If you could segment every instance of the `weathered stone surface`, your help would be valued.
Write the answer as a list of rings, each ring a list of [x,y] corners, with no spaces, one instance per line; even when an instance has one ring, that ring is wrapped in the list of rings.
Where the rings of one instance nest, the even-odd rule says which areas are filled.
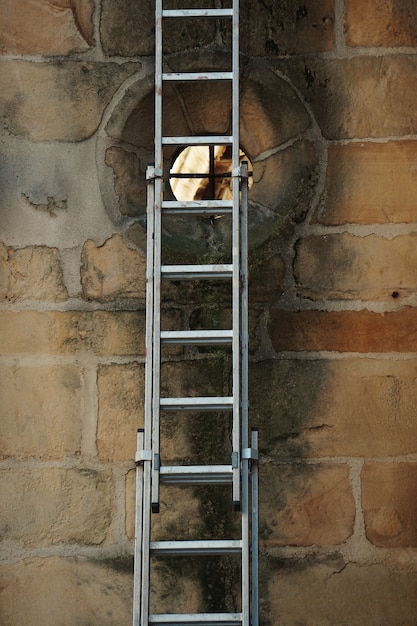
[[[136,448],[136,439],[135,434],[138,428],[143,427],[143,420],[144,366],[137,364],[119,365],[100,366],[98,374],[98,395],[99,403],[98,418],[97,441],[98,452],[100,460],[114,462],[134,459]]]
[[[186,540],[201,539],[201,529],[203,524],[201,514],[201,503],[196,490],[189,487],[162,486],[160,494],[160,514],[152,519],[152,534],[153,540]],[[126,477],[126,533],[130,540],[135,538],[135,470],[131,470]]]
[[[197,362],[189,361],[184,361],[180,363],[164,363],[161,370],[161,397],[175,397],[221,395],[222,388],[228,386],[230,382],[225,375],[227,366],[222,357]]]
[[[153,2],[149,0],[141,0],[140,4],[131,0],[119,0],[115,3],[110,0],[104,0],[102,9],[101,24],[102,45],[106,54],[127,56],[150,55],[154,53],[154,37],[155,11]],[[216,33],[221,37],[221,30],[216,27],[215,20],[204,20],[196,18],[192,21],[188,20],[177,20],[174,26],[164,22],[164,51],[168,53],[186,50],[210,43],[216,38]],[[207,7],[211,4],[205,0],[198,0],[194,2],[193,7]],[[178,3],[170,3],[170,8],[183,7],[185,5]]]
[[[115,191],[118,198],[120,214],[136,217],[145,213],[146,205],[146,198],[145,173],[141,168],[141,164],[139,159],[134,152],[125,150],[117,146],[113,146],[107,149],[105,156],[105,163],[113,169],[115,177]]]
[[[249,246],[257,247],[271,236],[284,228],[288,221],[301,222],[304,218],[310,206],[318,176],[318,157],[314,146],[309,141],[300,141],[286,149],[270,156],[266,159],[253,164],[253,185],[249,193],[248,224],[249,236],[248,234]]]
[[[415,360],[397,361],[352,358],[344,361],[324,359],[299,361],[291,359],[261,362],[250,366],[250,390],[252,422],[260,428],[260,449],[271,458],[292,456],[311,457],[386,457],[416,453],[417,426],[413,418],[416,401],[415,381],[417,376],[417,364]]]
[[[322,545],[336,545],[344,542],[352,535],[355,516],[355,506],[349,479],[349,469],[347,465],[322,466],[278,466],[269,463],[261,465],[260,478],[262,485],[260,500],[260,522],[261,534],[266,546],[283,545],[301,546]]]
[[[64,354],[89,353],[99,355],[144,355],[144,313],[119,311],[115,312],[98,311],[88,312],[73,311],[67,312],[47,312],[27,311],[15,312],[3,311],[0,315],[0,351],[4,354]]]
[[[4,539],[15,541],[26,547],[34,548],[68,542],[96,545],[111,542],[111,524],[113,487],[110,473],[87,469],[72,469],[46,468],[48,469],[9,469],[0,471],[1,493],[8,507],[2,507],[1,524]]]
[[[79,367],[70,365],[24,368],[0,367],[0,396],[2,400],[0,411],[0,441],[0,457],[25,457],[36,456],[45,460],[62,458],[67,455],[75,455],[80,453],[80,434],[81,384]]]
[[[19,300],[34,299],[48,301],[61,301],[66,300],[68,296],[66,288],[63,282],[59,251],[55,248],[37,247],[30,247],[22,249],[9,248],[0,242],[0,299],[12,302]]]
[[[297,60],[278,63],[283,72],[291,78],[311,105],[314,114],[326,138],[333,139],[398,136],[417,133],[417,113],[414,95],[417,88],[417,59],[412,55],[393,55],[382,57],[360,56],[349,59],[327,60],[310,58],[307,62]]]
[[[70,313],[56,314],[56,341],[53,349],[64,354],[69,354],[80,351],[91,351],[97,354],[129,355],[144,354],[144,314],[140,312],[126,312],[120,311],[113,313],[102,311],[95,311],[91,313]]]
[[[281,623],[287,626],[313,625],[318,626],[365,626],[398,626],[402,624],[413,624],[415,620],[415,596],[417,592],[417,572],[398,572],[391,570],[385,565],[377,564],[364,566],[354,563],[348,563],[337,557],[324,562],[315,563],[308,559],[280,563],[270,562],[268,580],[268,604],[264,610],[264,621],[275,624]]]
[[[161,422],[161,459],[163,463],[167,464],[181,460],[186,464],[225,463],[230,462],[230,412],[169,412],[162,413]],[[161,397],[223,396],[230,394],[230,369],[228,359],[223,356],[214,355],[202,360],[164,363],[161,372]]]
[[[334,37],[333,29],[334,25],[334,0],[309,0],[301,2],[292,0],[263,2],[262,0],[244,0],[241,4],[241,28],[242,50],[247,53],[260,56],[273,55],[302,54],[329,50],[333,47]]]
[[[0,112],[3,128],[13,135],[27,137],[33,141],[80,141],[89,137],[97,130],[105,107],[121,83],[138,69],[136,64],[95,63],[69,61],[63,62],[36,63],[19,60],[11,60],[0,64],[0,82],[2,86],[0,94]]]
[[[328,225],[352,223],[365,224],[376,224],[410,222],[415,222],[417,187],[415,172],[415,164],[417,157],[417,143],[413,141],[390,141],[386,143],[353,142],[345,145],[333,145],[329,146],[325,188],[320,209],[316,218],[318,222]]]
[[[82,256],[81,280],[84,298],[106,300],[120,297],[145,298],[145,284],[146,260],[140,253],[128,247],[120,235],[115,234],[101,246],[96,246],[94,242],[89,239],[84,246]]]
[[[250,303],[265,302],[269,302],[276,301],[280,296],[284,290],[284,282],[286,270],[284,260],[279,255],[263,260],[255,265],[251,265],[249,275],[249,297]]]
[[[417,547],[417,507],[415,495],[417,487],[417,463],[369,463],[364,465],[362,473],[362,503],[365,521],[367,538],[375,545],[388,548],[399,547]]]
[[[417,15],[415,9],[415,4],[413,0],[368,0],[365,4],[359,0],[345,0],[345,28],[347,44],[351,46],[364,46],[368,47],[377,46],[389,47],[394,46],[416,46],[417,40]]]
[[[276,74],[262,64],[252,63],[248,68],[247,76],[242,79],[242,91],[240,109],[240,128],[242,144],[246,153],[252,161],[261,154],[278,147],[287,141],[304,133],[311,126],[311,120],[303,103],[293,88]]]
[[[398,311],[381,314],[372,312],[367,310],[327,312],[321,311],[303,311],[293,312],[276,309],[270,311],[269,333],[274,349],[278,351],[288,350],[307,351],[333,350],[343,352],[413,352],[417,350],[417,313],[412,307],[405,307]]]
[[[59,249],[64,275],[65,284],[71,295],[80,293],[79,263],[79,250],[87,239],[103,241],[114,233],[115,229],[104,209],[101,197],[105,190],[100,188],[96,170],[96,143],[94,138],[79,143],[43,142],[31,142],[4,132],[0,129],[1,138],[0,145],[1,230],[1,238],[8,246],[18,249],[35,246],[46,246]],[[72,280],[66,271],[68,257],[74,259]]]
[[[241,8],[241,36],[243,52],[258,56],[316,52],[332,49],[334,37],[333,33],[334,13],[333,0],[294,2],[287,1],[283,3],[273,2],[268,3],[244,1]],[[138,6],[130,0],[124,0],[116,4],[106,0],[103,5],[102,26],[103,47],[108,55],[149,55],[153,53],[152,43],[153,39],[154,16],[153,5],[149,0]],[[230,46],[230,22],[226,19],[216,21],[194,19],[192,24],[184,22],[163,29],[166,40],[164,49],[168,52],[175,52],[206,45],[214,41]],[[192,5],[206,7],[214,3],[202,0]],[[170,8],[184,6],[177,2],[170,2]]]
[[[417,235],[413,233],[388,239],[372,235],[365,237],[358,237],[346,233],[334,235],[314,236],[298,241],[296,248],[297,252],[294,267],[294,272],[298,293],[304,297],[315,299],[338,299],[385,300],[414,294],[417,286]]]
[[[100,562],[83,558],[61,558],[55,557],[24,559],[13,565],[1,566],[0,571],[0,583],[2,590],[2,602],[0,608],[0,622],[12,626],[58,626],[74,626],[74,624],[100,624],[104,626],[130,624],[132,612],[133,580],[130,560],[115,559]]]
[[[0,36],[0,54],[26,54],[65,55],[71,52],[88,50],[94,43],[92,18],[94,9],[93,0],[54,0],[47,2],[43,0],[3,0],[0,6],[0,21],[3,26]]]

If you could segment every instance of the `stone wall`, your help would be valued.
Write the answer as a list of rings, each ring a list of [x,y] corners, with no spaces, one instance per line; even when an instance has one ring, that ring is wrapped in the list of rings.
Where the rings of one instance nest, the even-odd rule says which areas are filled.
[[[242,0],[242,146],[254,166],[254,183],[250,195],[251,244],[250,259],[250,419],[260,430],[261,623],[318,626],[397,626],[417,621],[417,455],[415,409],[417,366],[416,236],[417,24],[414,0]],[[144,376],[145,168],[152,151],[153,2],[149,0],[2,0],[0,7],[0,114],[0,274],[1,506],[0,622],[6,626],[122,625],[131,623],[135,432],[142,425]],[[211,525],[231,533],[235,521],[227,503],[218,520],[206,522],[217,494],[192,492],[171,498],[165,494],[157,532],[185,532],[191,538]],[[209,391],[228,383],[229,365],[223,353],[173,349],[164,366],[167,383],[177,390],[205,379]],[[180,27],[167,41],[171,66],[183,61],[189,68],[200,58],[211,67],[227,53],[228,39],[220,22],[201,30]],[[151,591],[159,610],[170,610],[175,597],[184,611],[216,606],[217,588],[207,597],[196,579],[178,566],[172,582],[169,569],[158,568],[159,585]],[[186,117],[173,94],[167,123],[198,132],[215,132],[221,93],[180,93]],[[225,430],[215,415],[206,429],[187,422],[165,431],[172,459],[202,453],[211,426]],[[171,252],[199,256],[220,253],[221,226],[197,223],[193,231],[180,232]],[[181,319],[193,328],[204,322],[199,290],[182,292],[173,285],[165,315],[170,325]],[[222,294],[212,293],[209,316],[223,324]],[[231,598],[234,592],[233,568],[227,562],[220,571]]]

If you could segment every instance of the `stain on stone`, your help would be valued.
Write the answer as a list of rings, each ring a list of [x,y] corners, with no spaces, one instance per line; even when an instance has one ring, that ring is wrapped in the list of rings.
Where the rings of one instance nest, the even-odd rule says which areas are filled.
[[[62,211],[66,211],[68,207],[68,200],[66,199],[58,200],[52,196],[47,197],[46,203],[37,203],[32,201],[29,195],[22,193],[22,196],[27,202],[31,208],[37,211],[44,212],[48,213],[50,217],[56,218],[58,213]]]
[[[141,164],[139,159],[134,152],[124,150],[122,147],[112,146],[105,152],[105,163],[113,169],[115,177],[115,191],[118,197],[120,214],[133,217],[137,217],[145,213],[146,201],[145,186],[140,182],[144,180],[144,173],[141,169]]]
[[[304,75],[307,87],[307,88],[311,88],[314,84],[315,80],[315,72],[311,70],[306,66],[304,68]]]
[[[301,5],[297,10],[296,15],[296,21],[299,22],[299,21],[308,17],[308,11],[306,6],[305,5]]]

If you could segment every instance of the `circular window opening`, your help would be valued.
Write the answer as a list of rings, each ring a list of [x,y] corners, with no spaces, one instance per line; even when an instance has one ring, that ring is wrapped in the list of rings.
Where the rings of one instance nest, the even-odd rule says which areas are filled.
[[[175,160],[170,172],[170,183],[173,194],[178,201],[207,200],[232,200],[232,183],[231,174],[232,166],[231,145],[204,145],[202,146],[189,146],[182,150]],[[248,165],[249,178],[248,187],[252,186],[252,166],[246,154],[240,150],[240,162],[246,161]]]

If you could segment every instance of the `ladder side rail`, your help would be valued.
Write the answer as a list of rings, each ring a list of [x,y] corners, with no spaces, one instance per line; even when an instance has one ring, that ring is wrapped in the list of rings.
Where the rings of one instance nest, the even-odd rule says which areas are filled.
[[[259,626],[259,533],[259,486],[258,451],[258,431],[255,427],[252,431],[251,444],[253,456],[251,466],[251,564],[252,566],[251,571],[252,587],[251,602],[252,626]]]
[[[233,199],[232,220],[232,259],[233,267],[232,310],[234,335],[233,342],[233,395],[234,399],[232,440],[234,473],[233,488],[233,501],[236,509],[240,504],[240,407],[240,285],[240,235],[239,228],[240,214],[239,179],[238,172],[240,157],[239,122],[239,0],[233,0],[232,35],[232,70],[233,74],[232,87],[232,195]]]
[[[135,519],[135,537],[134,560],[134,580],[133,603],[133,626],[139,626],[140,622],[141,592],[140,586],[142,579],[141,571],[142,569],[142,554],[143,508],[143,464],[137,461],[136,466],[136,496]],[[144,429],[137,431],[137,451],[136,456],[138,457],[140,451],[144,449]]]
[[[232,0],[233,11],[232,24],[232,72],[233,76],[232,85],[232,141],[233,145],[232,150],[232,168],[239,168],[240,160],[240,129],[239,125],[240,121],[239,103],[240,103],[239,97],[240,93],[239,84],[239,25],[239,0]]]
[[[154,235],[154,200],[155,196],[154,179],[155,170],[150,166],[147,171],[147,253],[146,276],[146,307],[145,348],[146,357],[145,366],[145,393],[144,416],[144,434],[142,450],[151,450],[153,373],[153,322],[154,272],[153,268],[154,260],[154,251],[153,247]],[[143,504],[138,502],[137,507],[142,505],[141,536],[137,535],[137,541],[141,540],[141,546],[136,546],[136,558],[141,556],[140,575],[140,600],[135,596],[135,620],[138,612],[141,619],[133,626],[147,626],[149,610],[149,596],[148,585],[150,566],[150,555],[149,551],[150,535],[150,508],[151,474],[150,462],[144,462],[142,473],[142,492]]]
[[[243,162],[241,168],[240,187],[241,185],[240,230],[241,237],[240,260],[240,268],[241,272],[240,279],[241,321],[241,379],[242,433],[242,449],[247,448],[249,442],[248,431],[249,427],[248,416],[248,409],[249,405],[248,394],[248,338],[249,334],[248,323],[248,230],[247,226],[248,186],[248,166],[247,162]]]
[[[154,295],[153,328],[154,339],[153,346],[153,392],[152,417],[152,512],[159,513],[159,486],[160,448],[160,412],[161,408],[160,395],[161,363],[161,212],[162,180],[160,177],[155,180],[155,211],[154,215],[155,221],[154,254]]]
[[[163,82],[162,78],[163,70],[162,65],[163,49],[162,24],[163,0],[155,0],[155,88],[155,118],[154,122],[155,130],[154,138],[155,160],[155,167],[163,171],[162,152],[162,96]]]
[[[240,296],[241,314],[240,337],[241,383],[241,437],[242,455],[242,516],[241,520],[242,530],[242,611],[243,619],[242,626],[250,626],[250,595],[251,591],[250,560],[250,521],[249,498],[249,467],[250,461],[246,452],[248,445],[248,282],[247,259],[247,194],[248,190],[247,163],[242,163],[240,170],[240,239]]]
[[[163,0],[155,0],[155,121],[154,145],[155,157],[155,168],[158,175],[155,179],[154,220],[154,238],[153,242],[154,254],[154,291],[153,314],[153,392],[152,415],[152,507],[153,512],[159,512],[159,478],[160,452],[159,448],[160,438],[159,434],[160,398],[160,368],[161,364],[160,345],[161,267],[161,216],[162,194],[163,158],[162,147],[162,95],[163,91],[162,68],[163,46],[162,24]]]

